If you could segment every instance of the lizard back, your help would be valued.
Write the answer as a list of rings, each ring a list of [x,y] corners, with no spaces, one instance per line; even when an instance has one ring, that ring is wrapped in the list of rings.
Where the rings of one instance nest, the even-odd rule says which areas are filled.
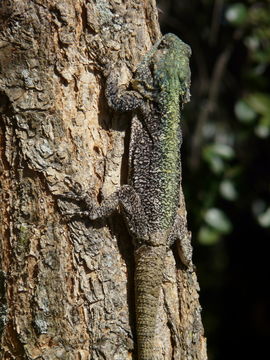
[[[135,87],[143,96],[145,100],[143,105],[133,121],[130,148],[130,183],[139,195],[149,224],[149,231],[165,230],[173,226],[179,201],[179,196],[181,176],[181,167],[180,150],[182,139],[180,117],[180,112],[184,102],[188,101],[189,97],[190,73],[188,59],[190,48],[173,34],[167,34],[152,49],[139,66],[134,81]]]

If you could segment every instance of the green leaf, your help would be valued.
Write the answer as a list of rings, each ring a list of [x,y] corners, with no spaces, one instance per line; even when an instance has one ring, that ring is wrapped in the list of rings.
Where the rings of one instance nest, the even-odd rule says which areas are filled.
[[[262,115],[265,115],[270,113],[270,95],[265,93],[252,93],[254,94],[250,94],[247,96],[245,98],[246,103],[256,112]]]
[[[213,245],[217,243],[219,241],[220,237],[220,233],[211,228],[207,226],[204,226],[200,228],[198,235],[198,240],[201,244],[206,245]]]
[[[270,133],[270,131],[269,127],[262,125],[264,124],[259,124],[255,129],[255,133],[259,138],[263,138],[264,139],[268,137]]]
[[[244,39],[244,43],[250,50],[255,51],[258,49],[259,49],[260,45],[260,41],[258,37],[254,35],[252,36],[248,36]]]
[[[219,157],[213,156],[209,162],[211,169],[215,174],[220,174],[224,171],[225,167],[224,161]]]
[[[216,143],[216,144],[209,145],[204,148],[204,155],[205,159],[209,159],[213,156],[218,156],[224,159],[232,159],[234,156],[234,152],[233,148],[228,145],[224,144],[220,144]]]
[[[270,227],[270,207],[268,207],[266,211],[258,215],[257,217],[259,224],[263,227]]]
[[[213,145],[212,149],[215,153],[215,154],[220,156],[221,158],[228,159],[232,159],[234,156],[234,152],[233,148],[228,145],[222,144],[217,144]]]
[[[270,127],[270,112],[268,113],[264,116],[261,117],[260,122],[262,124],[265,126]]]
[[[263,138],[267,138],[270,134],[270,114],[269,112],[266,116],[262,116],[260,119],[259,123],[256,127],[255,129],[255,133],[258,137]]]
[[[242,3],[235,3],[228,8],[225,14],[225,17],[228,22],[234,25],[242,25],[246,22],[248,13],[246,6]]]
[[[238,195],[233,182],[229,180],[223,180],[220,185],[220,192],[221,194],[226,200],[233,201],[237,198],[237,194]]]
[[[257,114],[252,107],[251,107],[243,100],[239,100],[235,105],[235,106],[234,110],[236,115],[239,120],[240,121],[244,123],[250,123],[254,121],[256,117]]]
[[[209,225],[215,230],[221,233],[226,234],[230,232],[231,232],[232,228],[231,222],[230,221],[222,210],[215,208],[211,208],[206,211],[204,218],[205,222]]]
[[[225,168],[225,164],[224,160],[229,160],[233,158],[234,156],[234,152],[233,148],[227,145],[223,144],[214,144],[206,146],[203,150],[203,157],[209,164],[211,168],[214,173],[219,174],[223,172]]]

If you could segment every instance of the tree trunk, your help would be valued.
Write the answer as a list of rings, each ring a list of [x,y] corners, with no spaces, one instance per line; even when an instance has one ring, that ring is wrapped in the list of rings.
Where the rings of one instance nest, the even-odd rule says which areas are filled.
[[[106,359],[110,360],[136,359],[133,274],[134,270],[133,247],[120,214],[101,221],[76,220],[67,222],[60,213],[76,205],[58,200],[57,195],[69,190],[67,179],[78,182],[85,191],[93,189],[98,197],[110,194],[122,183],[126,181],[126,152],[130,115],[116,113],[109,109],[104,96],[104,83],[110,69],[125,63],[127,76],[131,75],[142,56],[160,36],[155,1],[131,0],[124,1],[86,0],[2,0],[0,6],[0,136],[1,142],[0,153],[1,200],[0,317],[1,359],[56,359],[85,360]],[[196,275],[185,271],[177,262],[177,258],[171,250],[166,257],[166,266],[159,306],[156,337],[156,359],[206,359],[205,341],[202,328]],[[185,206],[182,200],[179,212],[185,215]]]

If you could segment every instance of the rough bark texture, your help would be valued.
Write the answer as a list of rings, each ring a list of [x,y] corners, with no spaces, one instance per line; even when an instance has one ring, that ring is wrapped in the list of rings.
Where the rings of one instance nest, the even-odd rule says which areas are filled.
[[[104,81],[112,66],[125,62],[128,77],[142,56],[160,36],[155,2],[139,0],[116,1],[48,0],[2,0],[0,8],[0,167],[1,189],[0,223],[1,239],[0,278],[0,359],[60,359],[93,360],[98,359],[119,360],[136,358],[134,340],[135,329],[133,276],[134,272],[133,248],[121,216],[117,214],[109,219],[95,222],[80,220],[67,223],[61,219],[61,211],[75,205],[57,201],[57,195],[69,189],[64,181],[67,176],[81,184],[84,189],[94,188],[98,197],[108,195],[126,179],[126,152],[130,115],[113,113],[108,107],[104,95]],[[159,306],[156,336],[156,359],[206,359],[205,341],[201,322],[196,275],[182,271],[172,251],[166,255],[166,266]],[[183,200],[179,210],[185,215],[185,206]]]

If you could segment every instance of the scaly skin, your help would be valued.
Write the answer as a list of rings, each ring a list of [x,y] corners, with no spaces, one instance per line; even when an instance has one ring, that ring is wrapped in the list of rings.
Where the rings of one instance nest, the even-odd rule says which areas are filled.
[[[182,140],[180,118],[180,109],[189,98],[190,74],[188,60],[190,53],[189,47],[171,33],[164,36],[145,58],[139,67],[133,85],[145,97],[142,111],[143,117],[141,121],[146,123],[144,128],[138,132],[135,124],[136,139],[132,138],[132,145],[130,161],[134,164],[130,183],[139,195],[147,220],[149,246],[145,245],[140,247],[136,252],[136,271],[135,275],[136,295],[137,348],[139,360],[153,360],[153,345],[158,302],[162,279],[165,255],[176,220],[181,178],[181,168],[180,149]],[[152,74],[148,73],[151,66],[154,70]]]
[[[151,246],[141,246],[136,252],[135,258],[136,260],[135,283],[136,293],[136,326],[138,360],[153,360],[153,343],[155,332],[155,328],[157,309],[163,274],[164,264],[164,259],[166,255],[166,247],[164,246],[155,247]]]
[[[119,204],[133,239],[135,248],[136,323],[138,360],[154,360],[154,339],[158,300],[161,287],[166,251],[174,241],[178,240],[182,250],[181,259],[187,267],[191,266],[192,249],[189,241],[181,226],[181,220],[177,214],[180,193],[181,169],[180,149],[182,140],[180,114],[183,104],[189,101],[190,73],[189,64],[190,48],[173,34],[167,34],[161,38],[146,55],[138,67],[132,82],[132,91],[126,91],[127,86],[119,85],[118,74],[112,72],[107,81],[106,95],[110,106],[119,111],[134,111],[130,144],[129,165],[129,185],[125,185],[102,202],[99,207],[92,205],[91,200],[77,194],[76,200],[85,200],[88,210],[79,213],[93,219],[110,215]]]
[[[145,97],[143,107],[143,119],[146,123],[145,128],[138,132],[136,122],[133,126],[137,138],[132,138],[132,144],[130,162],[134,164],[130,183],[139,195],[147,219],[148,237],[152,234],[156,234],[156,238],[152,236],[149,246],[142,246],[135,252],[136,262],[135,282],[136,290],[136,320],[138,360],[153,360],[153,345],[158,302],[161,286],[166,248],[169,243],[169,235],[173,230],[178,206],[181,176],[181,170],[180,149],[182,140],[180,118],[180,109],[185,101],[189,100],[189,88],[190,76],[188,64],[188,55],[190,51],[188,47],[172,34],[168,34],[150,52],[139,67],[133,85]],[[149,75],[149,69],[152,65],[154,69],[153,76]]]

